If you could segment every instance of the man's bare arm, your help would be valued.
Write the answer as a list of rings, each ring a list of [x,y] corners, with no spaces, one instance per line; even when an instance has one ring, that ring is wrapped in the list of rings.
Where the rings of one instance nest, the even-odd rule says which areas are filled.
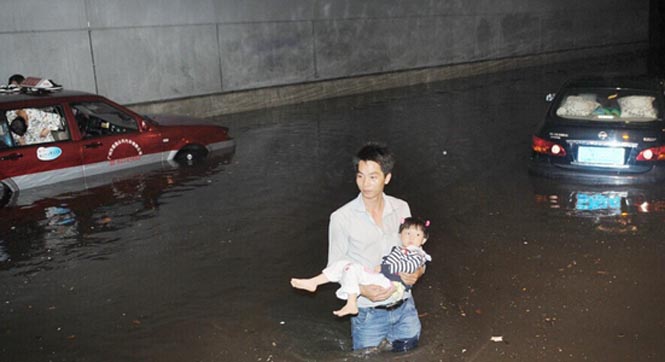
[[[425,271],[425,266],[421,267],[413,273],[406,273],[400,272],[399,274],[401,279],[405,285],[407,285],[411,286],[415,285],[419,278],[423,275]]]
[[[382,301],[387,299],[391,296],[394,291],[392,288],[384,288],[380,286],[376,285],[360,285],[360,291],[361,295],[367,298],[373,302],[377,302]]]

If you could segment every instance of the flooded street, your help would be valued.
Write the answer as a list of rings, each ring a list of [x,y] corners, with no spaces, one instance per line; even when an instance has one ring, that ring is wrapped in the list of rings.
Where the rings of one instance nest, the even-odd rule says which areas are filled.
[[[626,56],[611,63],[589,60],[473,77],[401,89],[221,117],[215,121],[230,128],[238,143],[235,154],[193,167],[153,170],[91,182],[88,189],[53,188],[19,196],[18,205],[0,209],[0,361],[475,361],[664,361],[662,335],[665,329],[665,260],[665,190],[659,186],[592,188],[537,179],[526,174],[531,138],[546,109],[545,94],[556,91],[567,77],[602,72],[641,73],[647,68],[643,57]],[[351,157],[368,140],[386,141],[398,158],[387,193],[408,200],[413,214],[432,220],[431,235],[425,248],[434,259],[413,291],[423,326],[420,348],[405,354],[355,355],[351,352],[350,323],[331,314],[343,304],[333,296],[337,285],[326,285],[311,295],[291,289],[289,278],[317,275],[327,262],[327,224],[331,212],[357,195]]]

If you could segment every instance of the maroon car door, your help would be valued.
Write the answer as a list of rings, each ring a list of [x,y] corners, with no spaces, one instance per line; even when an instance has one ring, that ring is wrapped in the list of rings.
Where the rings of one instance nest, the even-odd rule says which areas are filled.
[[[73,141],[70,126],[66,120],[62,105],[53,105],[18,109],[10,108],[0,109],[0,181],[7,185],[14,191],[37,187],[82,177],[81,158],[79,146]]]
[[[131,113],[119,106],[98,100],[70,104],[81,136],[80,143],[84,173],[85,177],[123,170],[124,169],[157,163],[161,161],[162,143],[159,133],[146,130],[141,127],[140,120]]]

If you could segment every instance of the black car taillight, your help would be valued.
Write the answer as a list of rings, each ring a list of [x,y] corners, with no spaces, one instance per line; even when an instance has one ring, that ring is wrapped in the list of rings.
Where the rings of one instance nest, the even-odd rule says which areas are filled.
[[[665,160],[665,146],[661,146],[659,147],[655,147],[646,149],[641,151],[638,155],[636,159],[638,161],[656,161]]]
[[[534,152],[543,154],[547,154],[553,156],[562,157],[566,156],[566,152],[563,147],[555,143],[538,137],[534,135],[532,138],[532,148]]]

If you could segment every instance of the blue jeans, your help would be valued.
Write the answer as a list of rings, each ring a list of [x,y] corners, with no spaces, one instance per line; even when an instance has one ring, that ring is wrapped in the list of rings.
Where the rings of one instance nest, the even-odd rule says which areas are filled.
[[[351,318],[352,329],[353,349],[356,350],[377,346],[385,339],[391,342],[394,352],[400,352],[412,349],[417,346],[421,329],[421,325],[413,298],[408,298],[402,305],[395,309],[390,310],[371,308],[359,308],[359,312],[357,316]]]

